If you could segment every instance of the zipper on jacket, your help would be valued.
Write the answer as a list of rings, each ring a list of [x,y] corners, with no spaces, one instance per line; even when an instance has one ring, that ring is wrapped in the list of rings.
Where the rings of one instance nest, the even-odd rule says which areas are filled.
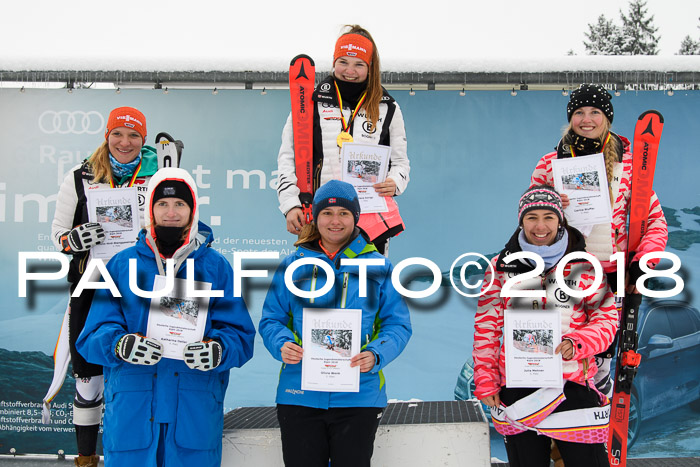
[[[318,273],[318,268],[315,264],[313,268],[313,269],[311,285],[310,290],[311,292],[315,291]],[[310,299],[310,303],[314,303],[315,302],[315,298],[313,297],[311,298]]]
[[[340,308],[345,308],[346,306],[347,294],[347,290],[349,273],[346,272],[344,273],[343,282]]]

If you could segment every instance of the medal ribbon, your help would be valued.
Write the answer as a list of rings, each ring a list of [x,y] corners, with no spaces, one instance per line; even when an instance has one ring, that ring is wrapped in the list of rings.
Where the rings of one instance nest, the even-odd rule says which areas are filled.
[[[335,88],[338,101],[340,109],[342,129],[345,133],[346,131],[349,135],[349,129],[364,101],[366,97],[367,92],[365,91],[360,98],[355,108],[352,112],[349,121],[346,122],[343,112],[343,107],[341,94],[338,87],[337,82],[334,81]]]
[[[133,174],[127,186],[128,187],[132,187],[135,181],[139,174],[142,163],[142,160],[137,166],[135,169]],[[113,178],[113,176],[110,181],[110,187],[112,188],[116,188],[116,184]]]

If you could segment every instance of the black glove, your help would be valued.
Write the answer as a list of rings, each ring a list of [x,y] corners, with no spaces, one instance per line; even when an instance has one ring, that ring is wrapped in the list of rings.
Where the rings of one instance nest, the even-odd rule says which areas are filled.
[[[154,365],[162,358],[163,350],[163,346],[158,340],[137,334],[125,334],[118,342],[115,349],[115,353],[118,358],[130,363],[144,365]]]
[[[103,242],[105,238],[105,232],[100,223],[86,223],[78,226],[69,231],[65,232],[61,237],[61,245],[64,253],[71,254],[86,251],[94,246]]]
[[[643,275],[643,271],[641,269],[638,261],[632,261],[629,266],[629,274],[628,278],[629,280],[628,285],[632,286],[636,286],[637,280]]]
[[[215,368],[220,365],[222,354],[222,347],[220,343],[214,340],[206,338],[202,341],[191,343],[186,345],[183,352],[185,364],[192,369],[197,369],[203,371],[208,371]]]

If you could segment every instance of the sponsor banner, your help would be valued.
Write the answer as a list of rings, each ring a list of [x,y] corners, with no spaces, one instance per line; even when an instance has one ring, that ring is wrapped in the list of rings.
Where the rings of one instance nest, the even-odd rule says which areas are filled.
[[[104,141],[104,128],[111,108],[133,105],[146,115],[148,131],[147,144],[155,146],[155,135],[164,131],[185,143],[181,166],[191,172],[199,188],[202,221],[212,226],[216,240],[212,246],[232,261],[235,252],[277,252],[281,258],[294,251],[295,237],[287,233],[277,205],[277,159],[283,127],[290,109],[288,91],[272,90],[263,95],[245,90],[224,90],[215,95],[205,90],[123,90],[119,95],[111,91],[77,89],[72,93],[54,90],[0,90],[0,161],[0,269],[5,280],[0,282],[0,424],[0,454],[15,448],[18,453],[75,453],[71,406],[74,381],[69,378],[54,402],[51,425],[40,425],[41,401],[51,382],[53,352],[69,294],[65,281],[30,281],[25,299],[18,296],[18,252],[55,252],[50,233],[57,192],[66,173],[88,156]],[[504,91],[473,92],[461,97],[458,92],[392,92],[405,117],[412,180],[399,200],[407,231],[391,240],[390,259],[394,264],[411,257],[424,257],[443,272],[443,286],[433,290],[435,269],[421,262],[401,274],[401,283],[415,294],[407,296],[415,332],[405,352],[385,370],[388,397],[396,399],[453,400],[456,376],[471,353],[477,288],[458,293],[450,284],[454,274],[466,275],[453,261],[468,252],[489,257],[501,249],[517,225],[517,200],[526,188],[538,159],[557,145],[564,124],[566,99],[554,91],[521,92],[515,97]],[[700,304],[689,291],[698,289],[700,262],[700,202],[692,195],[698,172],[700,90],[674,94],[673,98],[654,92],[627,93],[615,98],[615,132],[630,138],[639,113],[652,107],[663,113],[666,122],[654,184],[670,225],[669,251],[679,257],[686,290],[674,298],[687,305],[691,321]],[[242,368],[233,371],[224,407],[273,405],[280,364],[271,357],[258,338],[254,358]],[[243,279],[242,293],[255,323],[259,321],[265,294],[278,260],[244,260],[243,268],[269,270],[269,276]],[[653,400],[691,401],[693,394],[659,394],[639,393],[643,416],[672,417]],[[686,374],[700,381],[700,366],[680,361],[678,369],[666,364],[665,383]],[[38,261],[29,265],[28,272],[56,272],[59,264]],[[684,443],[685,452],[700,455],[700,436]],[[673,388],[698,388],[691,380],[668,383]],[[680,436],[688,424],[680,423],[667,436]],[[476,284],[479,275],[466,278]]]

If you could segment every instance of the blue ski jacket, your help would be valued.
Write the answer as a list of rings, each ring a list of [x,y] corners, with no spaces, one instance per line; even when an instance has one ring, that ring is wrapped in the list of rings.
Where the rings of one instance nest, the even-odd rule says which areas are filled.
[[[223,353],[220,365],[211,371],[192,370],[181,360],[163,358],[156,365],[150,366],[127,363],[115,356],[115,348],[119,339],[126,333],[140,333],[146,336],[150,299],[137,297],[129,288],[129,259],[136,259],[138,288],[151,292],[158,271],[154,252],[147,243],[147,230],[142,230],[136,245],[117,254],[107,263],[107,270],[123,297],[117,299],[106,289],[98,290],[85,326],[77,342],[77,348],[88,361],[104,366],[105,388],[105,411],[103,444],[106,451],[156,450],[158,443],[152,443],[158,435],[158,424],[167,423],[175,432],[174,440],[177,448],[202,451],[209,450],[220,455],[223,424],[223,401],[229,379],[229,370],[234,367],[240,367],[252,357],[255,329],[242,298],[233,298],[233,271],[227,260],[208,245],[214,240],[211,229],[199,221],[197,228],[198,247],[187,255],[194,260],[194,280],[212,283],[212,290],[223,290],[223,297],[210,297],[204,336],[218,341],[222,345]],[[184,261],[176,274],[178,278],[185,278],[186,267]]]
[[[362,309],[361,338],[361,349],[374,352],[377,363],[368,373],[360,373],[360,392],[335,392],[305,391],[301,389],[301,364],[283,364],[277,391],[276,403],[327,409],[337,407],[385,407],[387,403],[386,389],[382,369],[403,351],[412,333],[409,312],[403,298],[394,288],[391,281],[393,267],[388,260],[377,252],[375,247],[356,231],[356,237],[332,260],[320,249],[317,242],[308,243],[298,247],[297,251],[283,260],[276,271],[263,306],[259,330],[266,347],[275,359],[282,361],[281,348],[286,341],[295,342],[302,346],[303,308]],[[306,258],[315,258],[330,264],[335,274],[333,288],[323,296],[313,299],[298,297],[288,290],[284,282],[285,271],[294,260]],[[325,272],[318,265],[308,264],[297,268],[292,277],[293,284],[302,291],[311,291],[321,289],[326,283]],[[373,259],[385,259],[384,266],[367,266],[367,297],[359,297],[359,267],[339,264],[342,258]]]

